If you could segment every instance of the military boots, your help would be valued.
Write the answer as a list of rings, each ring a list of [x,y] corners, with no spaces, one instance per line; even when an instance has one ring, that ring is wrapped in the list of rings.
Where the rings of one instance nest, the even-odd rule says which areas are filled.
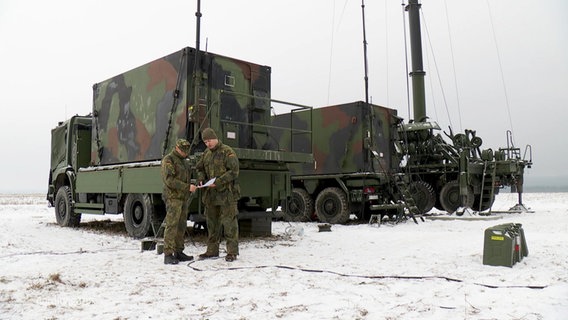
[[[212,258],[219,257],[219,253],[213,254],[206,252],[204,253],[199,255],[199,259],[207,259]]]
[[[179,263],[179,260],[172,254],[166,255],[168,254],[164,255],[164,264],[170,264],[174,265]]]
[[[195,258],[193,256],[189,256],[184,253],[182,252],[184,251],[179,251],[181,252],[176,252],[174,255],[175,258],[181,262],[186,261],[191,261]]]

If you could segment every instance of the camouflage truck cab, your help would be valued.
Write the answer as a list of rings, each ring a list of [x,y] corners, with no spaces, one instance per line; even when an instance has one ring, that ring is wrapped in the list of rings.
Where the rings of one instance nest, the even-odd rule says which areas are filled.
[[[397,141],[397,125],[401,121],[395,110],[359,101],[345,104],[313,109],[313,140],[297,138],[288,144],[299,150],[313,148],[314,164],[291,164],[293,190],[291,200],[284,205],[285,219],[290,220],[306,220],[317,217],[320,221],[332,223],[345,223],[352,213],[361,218],[372,212],[396,209],[393,177],[398,171],[400,159],[395,148]],[[291,123],[294,128],[299,130],[309,128],[308,113],[297,112],[275,116],[278,124]],[[289,138],[281,136],[281,141]]]
[[[88,141],[84,143],[90,149],[88,160],[72,166],[73,175],[59,184],[68,186],[73,205],[68,214],[93,213],[123,213],[127,231],[134,237],[144,237],[164,217],[165,209],[161,196],[163,186],[160,174],[160,159],[174,147],[177,138],[184,138],[192,143],[189,161],[195,162],[205,147],[200,138],[200,131],[211,126],[218,134],[220,139],[235,150],[240,162],[241,208],[264,211],[268,208],[276,209],[290,194],[288,164],[314,161],[310,150],[292,153],[286,145],[276,146],[268,128],[272,127],[271,68],[216,54],[199,52],[192,48],[187,47],[178,51],[93,85],[93,109]],[[198,201],[193,201],[191,216],[198,219],[202,210]],[[282,102],[283,107],[310,112],[311,108],[297,105],[292,106]],[[52,183],[57,177],[50,179],[50,193],[57,193],[58,186]]]

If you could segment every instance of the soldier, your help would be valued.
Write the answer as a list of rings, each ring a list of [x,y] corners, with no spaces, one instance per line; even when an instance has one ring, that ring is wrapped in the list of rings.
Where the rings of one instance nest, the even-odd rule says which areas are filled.
[[[231,262],[237,259],[238,252],[238,239],[237,202],[240,197],[240,188],[238,183],[239,167],[238,159],[232,148],[219,141],[215,131],[209,127],[202,131],[202,138],[207,148],[198,162],[196,167],[198,172],[198,180],[200,185],[214,178],[213,184],[204,189],[202,200],[205,206],[205,213],[208,232],[207,251],[198,256],[202,259],[219,256],[219,244],[223,232],[226,241],[227,253],[225,260]]]
[[[193,260],[193,256],[189,256],[183,253],[185,232],[187,228],[187,218],[190,196],[190,194],[196,190],[196,186],[190,183],[191,179],[190,169],[184,160],[188,155],[190,149],[190,145],[188,141],[184,139],[178,139],[174,149],[162,159],[161,169],[161,173],[164,184],[163,197],[166,204],[166,225],[164,235],[164,264],[177,264],[181,261],[189,261]]]

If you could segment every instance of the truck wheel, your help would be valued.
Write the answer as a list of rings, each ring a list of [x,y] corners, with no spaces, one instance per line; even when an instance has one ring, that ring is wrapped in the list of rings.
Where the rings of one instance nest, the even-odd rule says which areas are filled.
[[[316,199],[315,210],[318,219],[322,222],[335,224],[348,222],[350,213],[349,207],[345,193],[340,188],[334,187],[328,187],[319,193]]]
[[[436,196],[433,187],[428,183],[424,181],[415,181],[409,184],[409,189],[410,193],[415,202],[420,214],[424,214],[430,211],[434,206],[436,202]]]
[[[453,213],[461,206],[459,184],[460,183],[456,180],[448,182],[441,190],[440,193],[440,202],[443,208],[449,213]],[[464,205],[465,207],[472,208],[474,201],[474,197],[473,192],[469,186],[468,190],[466,202]]]
[[[71,190],[69,186],[63,186],[58,189],[55,200],[55,206],[54,204],[56,219],[57,223],[61,226],[66,227],[77,227],[80,225],[81,215],[74,212]]]
[[[131,237],[138,238],[142,238],[150,234],[151,228],[151,224],[153,212],[153,206],[151,202],[149,194],[128,194],[124,204],[124,213],[123,211],[124,222],[127,232]]]
[[[283,220],[291,222],[302,222],[309,221],[314,209],[313,205],[313,201],[311,197],[307,191],[301,188],[293,188],[291,196],[289,200],[285,202],[282,209],[283,211]]]

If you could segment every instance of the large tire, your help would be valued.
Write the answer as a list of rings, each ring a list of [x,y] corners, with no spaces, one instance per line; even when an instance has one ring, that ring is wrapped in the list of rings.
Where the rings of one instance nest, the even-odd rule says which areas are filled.
[[[283,220],[291,222],[302,222],[309,221],[312,215],[314,208],[313,200],[307,191],[301,188],[293,188],[291,196],[289,200],[285,202],[282,208],[283,212]]]
[[[415,181],[409,184],[409,191],[419,211],[419,214],[424,214],[430,211],[434,206],[436,202],[436,195],[432,186],[428,183],[424,181]]]
[[[456,180],[448,182],[441,190],[440,195],[440,202],[445,211],[449,213],[454,213],[458,208],[462,206],[460,198],[460,193],[459,182]],[[474,201],[474,197],[473,192],[469,186],[466,200],[465,207],[472,208]]]
[[[74,212],[74,208],[73,204],[72,195],[70,187],[65,185],[59,188],[56,195],[55,200],[55,206],[54,204],[56,219],[57,223],[61,226],[66,227],[77,227],[80,225],[81,215]]]
[[[349,219],[350,213],[346,195],[340,188],[334,187],[328,187],[320,192],[316,198],[315,211],[318,218],[321,222],[336,224],[346,223]]]
[[[142,238],[151,235],[152,227],[153,206],[149,194],[128,194],[124,204],[124,213],[123,211],[124,222],[127,232],[131,237],[138,238]]]

